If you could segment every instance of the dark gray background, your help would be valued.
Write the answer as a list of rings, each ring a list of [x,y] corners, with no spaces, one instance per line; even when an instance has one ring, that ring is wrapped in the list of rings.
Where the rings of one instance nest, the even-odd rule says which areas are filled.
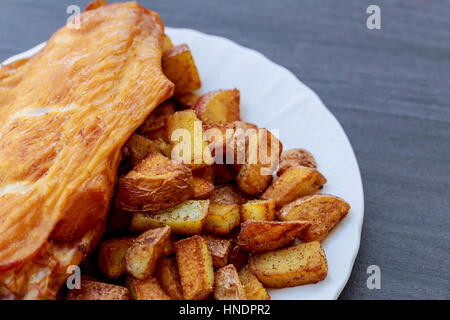
[[[288,68],[317,93],[343,126],[351,141],[360,165],[365,193],[365,217],[360,251],[350,279],[341,296],[345,299],[448,299],[450,271],[450,226],[449,222],[450,194],[450,1],[400,0],[395,1],[363,0],[277,0],[254,1],[172,0],[156,1],[140,1],[143,5],[158,12],[167,26],[185,27],[223,36],[261,52],[275,62]],[[84,8],[87,1],[65,0],[0,0],[0,61],[48,39],[67,20],[66,9],[69,4],[77,4]],[[382,29],[373,31],[366,29],[366,9],[370,3],[381,6]],[[368,290],[366,268],[373,263],[381,267],[381,290]]]

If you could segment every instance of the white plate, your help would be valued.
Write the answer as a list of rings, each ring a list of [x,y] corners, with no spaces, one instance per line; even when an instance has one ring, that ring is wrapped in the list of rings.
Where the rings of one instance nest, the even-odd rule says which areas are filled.
[[[243,120],[251,122],[268,129],[279,129],[282,142],[285,150],[301,146],[311,151],[317,160],[319,170],[324,174],[328,181],[322,192],[338,195],[350,203],[351,209],[347,217],[339,223],[323,242],[328,262],[329,271],[326,279],[320,283],[290,288],[269,290],[273,299],[336,299],[348,280],[359,248],[364,209],[363,187],[357,162],[348,138],[339,123],[324,105],[315,93],[301,82],[288,70],[270,61],[258,52],[245,48],[229,40],[187,29],[165,28],[175,44],[187,43],[191,49],[203,83],[200,93],[223,88],[238,88],[241,93],[241,111]],[[4,64],[32,55],[42,48],[43,43],[34,48],[6,60]]]

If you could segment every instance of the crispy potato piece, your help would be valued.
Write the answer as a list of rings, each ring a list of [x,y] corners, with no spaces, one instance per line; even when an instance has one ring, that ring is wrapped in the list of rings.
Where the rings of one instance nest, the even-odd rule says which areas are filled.
[[[188,200],[178,205],[161,211],[155,214],[135,213],[133,214],[130,228],[133,231],[142,231],[167,225],[170,226],[173,234],[189,235],[200,234],[207,217],[209,204],[209,200]]]
[[[200,236],[197,235],[192,237],[181,240],[175,243],[176,255],[177,263],[182,285],[184,299],[189,300],[194,300],[203,299],[209,296],[213,292],[214,280],[214,272],[212,258],[207,246],[206,241]]]
[[[152,275],[155,270],[160,257],[161,257],[167,240],[170,236],[171,231],[170,227],[166,226],[165,227],[149,230],[143,233],[135,239],[133,243],[128,249],[124,258],[124,262],[127,272],[134,277],[138,279],[144,279]]]
[[[172,48],[165,53],[162,60],[162,67],[165,74],[175,85],[175,93],[176,95],[197,90],[201,87],[201,82],[199,74],[190,50],[186,43]]]
[[[167,119],[170,115],[174,114],[176,110],[174,102],[168,100],[163,103],[154,109],[141,126],[139,127],[138,132],[146,137],[148,133],[161,128],[165,128],[165,123]]]
[[[103,6],[107,5],[107,1],[105,0],[93,0],[86,6],[85,11],[94,10]]]
[[[211,203],[226,204],[241,204],[246,202],[248,200],[242,194],[235,186],[231,185],[217,185],[214,191],[210,197],[210,199]]]
[[[346,216],[350,208],[350,205],[342,199],[336,196],[325,194],[316,194],[300,198],[282,207],[277,216],[282,220],[286,221],[297,220],[306,220],[311,222],[311,225],[302,230],[299,236],[304,242],[317,241],[322,240],[336,224]]]
[[[262,220],[271,221],[275,220],[275,204],[274,200],[271,199],[267,200],[253,200],[249,201],[241,206],[241,218],[242,222],[249,220]]]
[[[142,280],[137,279],[130,276],[127,279],[126,284],[128,288],[131,293],[134,300],[172,300],[162,288],[160,284],[156,278],[152,277]]]
[[[248,300],[270,300],[270,296],[267,291],[262,284],[254,274],[250,272],[248,265],[245,265],[239,272],[239,277],[244,287],[246,294]]]
[[[207,93],[199,98],[193,108],[199,118],[206,124],[225,124],[231,122],[240,120],[240,92],[236,89],[231,90],[219,90]]]
[[[195,104],[199,97],[198,95],[192,92],[186,92],[188,93],[178,94],[178,95],[174,97],[180,109],[184,110],[185,109],[189,109],[193,108]]]
[[[303,228],[307,227],[310,223],[306,221],[287,221],[283,222],[248,220],[241,225],[238,242],[239,247],[245,251],[250,252],[261,252],[274,250],[284,246],[294,240],[296,236],[298,236]]]
[[[305,167],[290,167],[276,180],[271,185],[262,195],[261,198],[266,200],[271,199],[275,200],[276,208],[286,204],[299,197],[313,193],[323,186],[327,180],[318,170]]]
[[[214,165],[210,166],[209,166],[198,169],[197,170],[193,170],[193,175],[197,177],[201,178],[207,181],[212,184],[216,183],[215,182],[216,170]]]
[[[230,255],[232,247],[232,240],[226,239],[216,236],[208,234],[201,234],[202,238],[206,241],[207,245],[212,257],[213,266],[217,268],[223,267],[228,264],[228,259]]]
[[[193,194],[192,199],[196,200],[200,200],[208,198],[212,193],[214,190],[215,186],[211,183],[201,178],[194,176],[193,179]]]
[[[302,166],[312,168],[317,168],[317,164],[314,157],[308,150],[300,148],[295,148],[297,149],[292,149],[284,151],[281,153],[279,168],[277,172],[278,176],[282,174],[287,168],[292,167]]]
[[[157,144],[151,140],[148,139],[143,136],[134,133],[129,139],[123,149],[123,154],[131,159],[132,166],[134,167],[138,164],[147,156],[151,153],[161,153],[161,150]]]
[[[167,34],[164,34],[163,39],[162,51],[163,55],[167,53],[168,51],[174,47],[174,46],[170,38]]]
[[[145,137],[153,141],[157,140],[161,140],[167,143],[169,143],[169,139],[166,127],[161,127],[161,128],[153,130],[146,132]]]
[[[233,264],[238,271],[244,266],[248,263],[248,257],[246,253],[237,245],[235,245],[232,250],[230,256],[230,263]]]
[[[175,253],[174,241],[172,237],[170,236],[165,242],[164,247],[162,252],[162,256],[166,256],[171,255]]]
[[[126,269],[123,260],[128,249],[133,243],[134,237],[123,237],[109,240],[101,242],[99,246],[99,268],[107,277],[112,279],[117,277],[125,273]]]
[[[214,295],[215,300],[247,300],[246,292],[242,284],[238,274],[234,266],[231,264],[216,270],[214,277],[215,282]]]
[[[214,163],[207,141],[204,138],[204,131],[200,120],[198,119],[193,110],[186,110],[184,111],[179,111],[169,117],[167,121],[167,130],[172,148],[172,159],[177,160],[181,162],[192,169],[196,169],[211,165]]]
[[[249,259],[249,263],[250,271],[266,286],[272,288],[279,288],[295,286],[318,282],[326,278],[328,269],[325,253],[321,247],[319,242],[315,242],[303,243],[295,246],[289,247],[266,253],[252,255]]]
[[[171,145],[162,138],[158,138],[154,140],[149,140],[156,144],[164,155],[169,158],[171,157],[171,153],[172,149]]]
[[[161,285],[161,286],[170,297],[175,300],[183,300],[183,293],[177,266],[176,262],[174,258],[163,258],[160,262],[157,269],[156,273],[156,277]]]
[[[67,300],[130,300],[130,293],[128,289],[124,287],[90,280],[86,280],[82,279],[81,284],[81,289],[76,289],[70,290],[67,296]]]
[[[134,212],[153,212],[170,207],[174,206],[190,198],[192,194],[192,174],[191,170],[179,163],[170,159],[159,153],[151,153],[132,170],[126,175],[121,177],[119,181],[116,201],[116,205],[124,210]]]
[[[266,129],[259,129],[256,134],[250,137],[246,158],[246,163],[242,165],[236,178],[236,183],[240,190],[249,195],[257,195],[264,191],[269,185],[272,180],[272,175],[277,166],[278,166],[279,156],[282,150],[282,143]]]
[[[239,226],[240,220],[240,206],[237,204],[229,204],[211,203],[209,207],[208,213],[203,229],[208,232],[213,234],[220,235],[226,235],[230,233],[233,228]]]
[[[125,211],[120,208],[119,208],[113,204],[110,212],[109,217],[107,228],[107,233],[112,233],[121,230],[125,229],[129,229],[129,227],[131,220],[132,215],[128,212]]]

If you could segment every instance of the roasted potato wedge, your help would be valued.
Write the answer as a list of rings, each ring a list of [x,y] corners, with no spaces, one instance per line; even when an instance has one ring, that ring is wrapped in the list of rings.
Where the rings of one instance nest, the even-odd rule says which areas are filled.
[[[207,244],[209,250],[212,256],[213,266],[217,268],[223,267],[228,264],[228,259],[230,255],[232,248],[232,240],[226,239],[216,236],[208,234],[201,234],[202,238],[204,238]]]
[[[132,212],[153,212],[170,207],[174,206],[188,199],[192,196],[192,174],[191,170],[179,163],[170,159],[159,153],[151,153],[132,170],[127,175],[123,176],[119,179],[117,195],[116,201],[116,205],[124,210]]]
[[[200,97],[196,94],[192,92],[186,92],[188,93],[179,94],[174,97],[177,103],[179,108],[178,109],[184,110],[193,108],[196,102],[199,98]]]
[[[212,184],[216,183],[215,182],[215,177],[216,173],[215,166],[214,165],[205,167],[195,170],[193,170],[193,175],[197,177],[201,178],[207,181]]]
[[[207,199],[212,193],[214,190],[215,186],[211,183],[201,178],[194,176],[193,179],[193,192],[192,199],[197,200]]]
[[[170,38],[167,34],[164,34],[163,39],[162,52],[164,56],[168,51],[174,47],[174,46]]]
[[[317,241],[322,240],[336,224],[346,216],[351,206],[347,202],[340,198],[332,195],[324,194],[315,194],[300,198],[282,207],[277,216],[282,220],[286,221],[297,220],[306,220],[311,222],[311,225],[302,230],[299,236],[304,242]]]
[[[240,190],[249,195],[254,196],[260,194],[268,187],[272,180],[272,175],[278,165],[279,157],[282,150],[282,143],[266,129],[259,129],[255,135],[251,136],[248,145],[248,151],[246,157],[245,164],[242,165],[236,178],[236,183]]]
[[[135,300],[172,300],[163,289],[157,279],[153,277],[150,277],[146,279],[141,280],[133,278],[134,277],[128,276],[126,284],[132,294],[132,298]]]
[[[125,157],[129,157],[131,161],[133,167],[137,166],[145,157],[151,153],[161,153],[161,150],[158,144],[148,139],[143,136],[134,133],[129,139],[123,149],[123,153]]]
[[[160,150],[166,157],[170,158],[172,149],[171,145],[165,140],[161,138],[156,138],[158,139],[150,140],[151,141],[157,145]]]
[[[279,288],[296,286],[318,282],[326,278],[328,269],[325,253],[321,247],[319,242],[314,241],[265,253],[252,255],[249,259],[249,267],[251,272],[256,275],[259,280],[266,286],[272,288]]]
[[[122,237],[124,238],[119,238],[107,240],[100,243],[99,248],[99,268],[107,277],[112,279],[117,277],[123,274],[126,270],[125,265],[123,260],[128,249],[133,243],[134,237]]]
[[[76,289],[70,290],[67,296],[67,300],[130,300],[130,293],[128,289],[124,287],[90,280],[81,280],[81,289]]]
[[[175,85],[175,95],[194,91],[201,88],[201,82],[199,74],[190,50],[186,44],[182,44],[169,49],[164,55],[162,61],[162,67],[165,74]]]
[[[248,257],[247,253],[242,250],[238,245],[235,245],[232,250],[230,254],[230,263],[233,264],[238,271],[245,265],[248,263]]]
[[[133,231],[142,231],[167,225],[170,226],[173,234],[189,235],[198,234],[200,233],[207,217],[209,204],[209,200],[188,200],[178,205],[161,211],[154,214],[138,213],[133,213],[130,229]]]
[[[156,272],[156,276],[161,286],[164,290],[172,299],[177,300],[183,300],[183,293],[181,285],[180,278],[178,271],[178,267],[174,258],[162,258],[159,264]]]
[[[207,93],[199,98],[196,102],[193,108],[197,114],[198,118],[206,124],[225,124],[231,122],[240,120],[240,92],[236,89],[231,90],[219,90]]]
[[[312,168],[317,168],[317,164],[315,159],[311,153],[307,149],[297,148],[296,149],[292,149],[284,151],[281,154],[279,167],[277,172],[278,176],[282,174],[287,168],[291,167],[295,167],[302,166]]]
[[[285,222],[268,221],[248,220],[241,225],[238,241],[239,247],[245,251],[250,252],[262,252],[274,250],[280,248],[294,240],[296,236],[298,236],[302,230],[310,224],[306,221],[283,221]]]
[[[246,203],[247,199],[235,186],[231,185],[217,185],[214,190],[210,198],[211,203],[226,204],[239,204]]]
[[[215,282],[214,295],[215,300],[247,300],[246,292],[242,284],[238,274],[234,266],[231,264],[216,270],[214,277]]]
[[[163,103],[154,109],[139,128],[138,131],[141,135],[146,136],[150,132],[165,127],[165,123],[168,117],[176,112],[174,101],[168,100]]]
[[[192,169],[196,169],[211,165],[214,163],[208,144],[205,138],[204,132],[201,121],[198,119],[193,110],[186,110],[182,111],[179,111],[169,117],[167,121],[167,130],[172,148],[172,159],[177,160]]]
[[[152,275],[155,270],[159,260],[162,255],[166,242],[170,236],[171,231],[170,227],[166,226],[165,227],[149,230],[143,233],[134,240],[132,245],[128,248],[124,258],[124,262],[127,273],[128,273],[137,279],[144,279]]]
[[[247,300],[270,300],[270,296],[267,291],[262,284],[254,274],[250,272],[248,265],[245,265],[239,272],[239,277],[244,288],[246,293]]]
[[[166,256],[171,255],[175,253],[174,241],[172,237],[169,237],[165,242],[164,247],[162,252],[162,256]]]
[[[315,192],[325,184],[327,180],[318,170],[312,168],[302,167],[290,167],[270,185],[270,187],[262,194],[261,199],[267,200],[272,198],[275,202],[277,208],[288,203],[299,197],[311,194]]]
[[[203,299],[209,296],[213,292],[214,280],[214,272],[211,254],[208,249],[206,241],[201,237],[196,235],[192,237],[181,240],[175,243],[176,255],[177,263],[182,285],[184,299],[191,300]]]
[[[242,204],[241,209],[241,221],[244,222],[248,220],[262,220],[271,221],[275,220],[275,213],[276,213],[274,200],[270,199],[268,200],[252,200]]]
[[[229,204],[211,203],[209,207],[208,213],[203,229],[207,232],[218,235],[226,235],[230,233],[235,227],[239,226],[240,220],[240,206],[236,204]]]

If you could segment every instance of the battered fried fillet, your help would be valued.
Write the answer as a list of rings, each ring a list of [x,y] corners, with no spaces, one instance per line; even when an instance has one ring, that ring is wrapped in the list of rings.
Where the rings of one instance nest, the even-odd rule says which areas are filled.
[[[60,28],[40,52],[27,61],[0,68],[0,287],[5,287],[18,298],[54,298],[58,289],[69,275],[66,270],[69,265],[78,264],[95,245],[102,233],[117,177],[122,147],[133,132],[139,127],[154,108],[172,95],[174,86],[161,72],[161,50],[164,28],[158,15],[133,2],[108,5],[81,14],[81,29]]]

